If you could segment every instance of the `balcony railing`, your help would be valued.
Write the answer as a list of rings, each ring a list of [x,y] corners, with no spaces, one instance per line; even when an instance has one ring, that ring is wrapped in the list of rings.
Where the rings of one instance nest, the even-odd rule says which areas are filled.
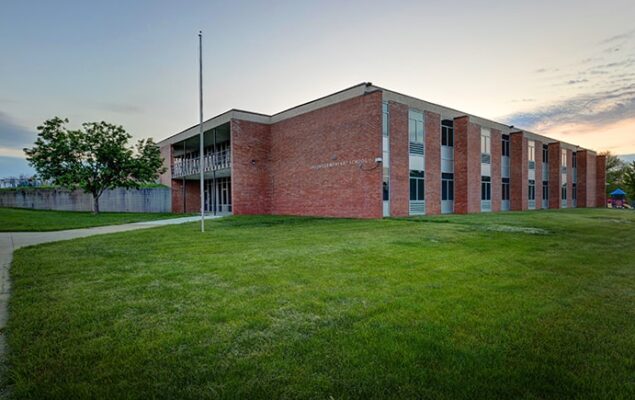
[[[206,154],[203,158],[203,172],[209,172],[229,168],[231,164],[231,150],[225,150],[220,152]],[[185,159],[179,159],[175,160],[172,166],[172,177],[177,178],[200,173],[199,166],[200,168],[200,158]]]

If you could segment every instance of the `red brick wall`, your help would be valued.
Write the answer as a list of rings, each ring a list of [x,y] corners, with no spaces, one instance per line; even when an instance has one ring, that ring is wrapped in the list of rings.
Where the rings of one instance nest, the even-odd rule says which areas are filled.
[[[163,160],[163,166],[167,169],[164,173],[160,175],[159,180],[160,183],[167,186],[170,186],[171,180],[171,176],[172,154],[172,145],[167,145],[160,148],[160,154]]]
[[[198,180],[190,180],[174,179],[171,184],[172,194],[172,213],[195,213],[200,212],[200,199],[199,190],[200,184]]]
[[[270,163],[271,137],[270,126],[253,122],[238,120],[231,120],[231,140],[232,162],[231,180],[232,196],[232,210],[235,215],[248,214],[270,214],[272,209]]]
[[[584,208],[588,207],[588,169],[588,153],[585,149],[577,152],[577,157],[576,155],[577,163],[577,208]]]
[[[527,210],[528,194],[528,168],[527,145],[527,140],[522,132],[512,132],[510,135],[510,209],[513,211]]]
[[[454,119],[455,182],[455,202],[454,200],[455,213],[460,214],[480,212],[480,192],[481,188],[480,179],[480,126],[469,121],[469,116],[463,116]]]
[[[586,150],[577,151],[577,171],[578,175],[577,184],[578,197],[577,206],[581,208],[591,208],[596,206],[596,159],[595,154]]]
[[[499,212],[501,208],[502,185],[501,170],[502,146],[502,136],[500,131],[496,129],[491,129],[491,196],[492,212]]]
[[[409,215],[409,165],[408,106],[399,103],[389,102],[390,124],[390,136],[389,140],[390,146],[390,212],[391,216],[400,217]]]
[[[573,152],[567,148],[566,152],[567,156],[567,208],[573,207]]]
[[[596,165],[596,157],[595,153],[588,152],[587,161],[587,192],[586,197],[587,207],[596,207],[601,206],[597,202],[597,188]]]
[[[597,155],[596,158],[596,207],[606,207],[607,198],[606,193],[606,157],[603,155]]]
[[[426,111],[424,115],[425,127],[425,193],[426,215],[433,215],[440,214],[441,210],[441,174],[440,170],[441,122],[439,114]]]
[[[375,165],[374,158],[382,156],[381,141],[381,92],[377,91],[278,122],[271,126],[271,156],[270,172],[272,178],[271,213],[282,215],[302,215],[371,218],[381,218],[383,213],[381,192],[382,172],[381,164]],[[364,160],[360,165],[356,160]]]
[[[549,208],[553,209],[557,209],[561,207],[561,173],[560,169],[561,157],[561,146],[560,142],[548,143],[549,163]]]
[[[542,148],[543,144],[539,141],[535,141],[535,197],[536,209],[542,209],[542,168],[543,164],[542,153]]]

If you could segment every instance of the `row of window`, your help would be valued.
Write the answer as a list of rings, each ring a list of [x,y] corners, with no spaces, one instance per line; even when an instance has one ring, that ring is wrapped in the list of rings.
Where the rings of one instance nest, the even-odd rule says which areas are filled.
[[[425,171],[410,170],[410,201],[421,201],[425,200]],[[445,201],[450,200],[454,200],[454,177],[452,173],[443,173],[441,183],[442,190],[441,193],[441,200]]]
[[[481,200],[491,200],[491,178],[487,176],[481,176]],[[502,183],[501,200],[506,201],[510,200],[510,183],[509,178],[502,178]],[[535,180],[528,180],[528,200],[535,200]],[[549,186],[548,181],[542,181],[542,200],[549,200]],[[562,200],[567,200],[567,184],[563,184],[561,190],[561,196]],[[576,201],[577,193],[577,186],[574,182],[572,185],[572,199]]]

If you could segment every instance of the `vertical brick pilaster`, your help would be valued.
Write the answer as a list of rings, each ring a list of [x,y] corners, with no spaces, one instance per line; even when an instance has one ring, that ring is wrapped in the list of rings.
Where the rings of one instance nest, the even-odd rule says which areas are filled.
[[[435,113],[425,111],[424,115],[425,127],[425,192],[426,214],[431,215],[441,214],[441,180],[440,169],[441,137],[440,115]]]
[[[455,213],[460,214],[480,212],[480,126],[469,121],[469,116],[462,116],[454,119],[455,181],[455,199],[454,201]]]
[[[271,134],[269,125],[240,120],[231,120],[231,131],[232,167],[231,178],[232,200],[232,210],[235,215],[250,214],[270,214],[272,209],[272,188],[270,170]]]
[[[173,145],[170,144],[160,147],[160,154],[163,160],[163,167],[167,168],[164,173],[160,175],[159,180],[162,185],[170,186],[172,178],[171,171],[171,167],[173,163],[173,155],[172,146]]]
[[[573,153],[571,149],[566,149],[567,159],[567,208],[573,208]]]
[[[607,200],[606,193],[606,155],[597,155],[596,158],[596,197],[596,207],[606,207]]]
[[[390,146],[390,215],[396,217],[409,216],[409,155],[408,144],[409,140],[408,131],[408,106],[399,103],[389,102],[390,126],[389,128],[390,132],[389,142]]]
[[[577,163],[577,208],[584,208],[588,207],[588,150],[579,150],[576,157]]]
[[[560,168],[561,160],[561,143],[559,142],[548,143],[549,165],[549,209],[557,209],[561,208],[561,172]]]
[[[528,192],[528,170],[527,147],[527,140],[524,136],[523,132],[512,132],[510,135],[510,192],[510,207],[512,211],[518,211],[527,210]]]
[[[502,145],[502,138],[501,131],[496,129],[491,129],[491,197],[492,211],[496,212],[500,211],[501,207],[502,186],[501,169]]]
[[[542,169],[543,165],[542,148],[543,144],[539,141],[535,141],[535,197],[536,209],[542,209]]]

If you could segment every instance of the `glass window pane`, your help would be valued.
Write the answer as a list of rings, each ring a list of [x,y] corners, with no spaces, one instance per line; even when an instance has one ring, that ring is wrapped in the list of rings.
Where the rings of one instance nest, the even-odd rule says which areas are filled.
[[[410,179],[410,200],[416,200],[417,198],[417,184],[415,179],[411,178]]]

